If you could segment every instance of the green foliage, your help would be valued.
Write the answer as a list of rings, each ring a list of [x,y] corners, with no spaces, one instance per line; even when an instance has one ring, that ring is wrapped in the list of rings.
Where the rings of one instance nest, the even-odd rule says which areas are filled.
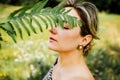
[[[0,0],[0,3],[8,4],[15,5],[30,5],[34,4],[38,1],[40,0]]]
[[[99,11],[105,11],[111,13],[115,13],[120,14],[120,7],[119,9],[120,5],[120,0],[77,0],[80,1],[88,1],[94,3],[97,7]],[[33,5],[39,1],[42,1],[40,0],[0,0],[0,3],[8,4],[17,5],[28,5],[26,6],[30,5]],[[65,0],[49,0],[46,6],[53,7],[59,3],[60,2]]]
[[[93,73],[97,80],[119,80],[120,78],[120,64],[119,59],[120,61],[120,56],[119,51],[117,54],[117,52],[114,54],[110,54],[113,52],[108,50],[110,49],[98,49],[96,50],[95,50],[93,54],[89,56],[87,56],[87,62],[89,67]]]
[[[97,7],[99,11],[105,11],[111,13],[115,13],[120,14],[120,7],[119,9],[120,5],[120,0],[82,0],[84,1],[88,1],[94,3]]]
[[[23,32],[22,34],[23,30],[22,32],[23,28],[25,30],[27,35],[30,36],[32,31],[33,32],[36,33],[36,27],[32,26],[35,25],[40,28],[40,32],[43,32],[43,27],[49,28],[48,27],[54,28],[52,27],[57,27],[58,23],[63,29],[63,22],[65,22],[69,23],[72,28],[76,25],[78,24],[80,26],[82,25],[80,21],[77,20],[77,18],[67,15],[67,13],[71,10],[66,11],[63,4],[57,6],[52,9],[53,8],[44,8],[44,7],[48,0],[44,0],[42,1],[31,7],[32,6],[28,7],[22,8],[12,13],[11,14],[8,19],[8,21],[0,24],[0,29],[1,29],[7,33],[13,40],[15,43],[16,41],[17,31],[18,31],[21,38],[22,40],[23,36]],[[2,39],[0,40],[5,40],[2,37],[2,33],[0,37]],[[27,26],[28,25],[30,26]]]
[[[49,50],[45,47],[47,47],[47,42],[44,37],[46,35],[36,35],[36,37],[42,37],[42,39],[38,40],[39,39],[35,40],[35,38],[32,39],[26,42],[21,42],[13,45],[10,47],[9,45],[9,48],[3,49],[0,51],[0,80],[42,80],[45,75],[48,71],[52,63],[55,61],[56,57],[55,52],[53,52]]]

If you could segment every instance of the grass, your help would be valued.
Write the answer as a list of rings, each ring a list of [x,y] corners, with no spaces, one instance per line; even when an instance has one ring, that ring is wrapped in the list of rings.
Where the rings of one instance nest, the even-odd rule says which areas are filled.
[[[120,31],[120,26],[119,28],[120,24],[120,19],[119,21],[120,15],[113,14],[109,14],[102,12],[104,13],[100,13],[99,15],[100,27],[99,37],[100,35],[100,41],[98,41],[98,45],[99,43],[103,46],[104,46],[108,43],[113,44],[118,44],[116,45],[120,46],[120,42],[119,44],[120,40],[120,35],[119,37]]]
[[[0,4],[0,22],[4,22],[9,14],[15,10],[21,7],[17,6],[13,6],[4,4]]]

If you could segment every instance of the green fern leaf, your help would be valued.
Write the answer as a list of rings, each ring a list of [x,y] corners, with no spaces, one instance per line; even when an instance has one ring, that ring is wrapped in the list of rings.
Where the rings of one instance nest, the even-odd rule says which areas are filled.
[[[21,8],[11,13],[8,17],[9,20],[13,18],[14,17],[16,17],[14,16],[24,8]]]
[[[47,14],[53,12],[53,9],[49,7],[46,8],[42,9],[41,8],[40,14]]]
[[[31,22],[32,19],[28,19],[27,17],[23,17],[23,19],[26,23],[27,24],[28,24],[31,29],[34,33],[37,33],[35,29],[32,24],[32,20]]]
[[[82,23],[78,20],[77,19],[77,23],[79,27],[82,27]]]
[[[13,27],[11,23],[9,22],[4,24],[0,27],[0,28],[7,32],[8,35],[12,38],[14,42],[16,42],[15,35],[16,37],[16,32],[15,32]]]
[[[39,2],[34,6],[33,7],[31,11],[32,14],[34,14],[38,12],[40,12],[41,9],[45,6],[48,1],[49,0],[44,0]]]
[[[31,29],[34,33],[38,33],[36,31],[36,27],[33,26],[33,22],[34,23],[39,27],[41,33],[42,31],[43,33],[43,26],[45,26],[47,30],[49,26],[51,28],[52,28],[57,25],[58,25],[63,28],[64,28],[64,22],[67,22],[71,27],[72,29],[77,23],[77,25],[82,26],[82,23],[81,22],[77,20],[77,18],[67,15],[67,13],[69,13],[71,9],[66,11],[64,8],[64,5],[59,5],[53,8],[43,8],[48,1],[49,0],[44,0],[40,2],[36,4],[36,5],[32,7],[31,12],[28,13],[27,10],[29,10],[31,7],[22,8],[12,13],[11,14],[9,18],[8,22],[2,23],[4,24],[0,23],[0,28],[7,32],[10,37],[15,41],[16,41],[15,36],[17,36],[16,33],[15,28],[18,32],[18,35],[19,33],[21,39],[23,39],[23,35],[24,36],[22,32],[23,28],[28,35],[29,37],[31,34]],[[2,38],[1,35],[0,37]]]
[[[16,32],[15,32],[13,27],[11,23],[9,21],[8,23],[4,23],[0,28],[4,29],[4,30],[14,34],[15,36],[16,34]]]
[[[72,10],[70,9],[62,12],[64,15],[70,12]]]
[[[32,9],[30,8],[34,5],[29,5],[31,6],[25,6],[13,12],[8,16],[8,20],[9,20],[15,17],[21,17],[25,15],[23,14],[25,14],[27,10]]]
[[[62,9],[63,9],[65,5],[63,4],[61,4],[57,6],[52,9],[52,12],[55,14],[60,14]]]
[[[21,39],[23,39],[22,32],[22,31],[17,21],[15,20],[11,20],[10,23],[15,26],[16,30],[17,29]]]
[[[39,21],[34,17],[32,17],[33,21],[36,23],[39,28],[42,33],[43,31],[42,27]]]
[[[22,18],[19,18],[17,19],[18,21],[27,33],[28,35],[29,37],[30,35],[30,31],[29,30],[23,21]]]
[[[45,16],[48,21],[49,24],[52,29],[54,25],[53,23],[53,20],[51,19],[49,15],[47,15]]]
[[[75,24],[75,18],[71,19],[73,18],[70,16],[68,16],[68,19],[70,27],[73,28]]]
[[[61,28],[64,29],[64,26],[63,21],[61,17],[62,16],[58,16],[58,23],[59,23]]]
[[[46,30],[48,28],[48,24],[46,20],[45,21],[44,16],[37,15],[39,19],[41,19],[44,23],[46,27]]]
[[[56,27],[58,23],[58,19],[56,17],[58,16],[54,15],[49,15],[49,16],[52,21],[52,27]]]

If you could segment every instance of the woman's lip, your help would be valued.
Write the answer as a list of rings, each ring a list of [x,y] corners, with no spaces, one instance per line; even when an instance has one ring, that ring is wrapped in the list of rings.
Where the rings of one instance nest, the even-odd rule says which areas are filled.
[[[52,37],[49,38],[50,42],[57,41],[57,40]]]

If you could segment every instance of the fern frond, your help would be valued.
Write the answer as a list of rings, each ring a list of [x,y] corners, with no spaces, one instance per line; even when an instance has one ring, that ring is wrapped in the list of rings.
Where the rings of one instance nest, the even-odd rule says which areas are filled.
[[[0,27],[2,29],[12,38],[14,42],[16,42],[15,35],[16,37],[16,32],[14,30],[13,25],[9,22],[7,23],[3,23]]]
[[[22,24],[22,26],[28,35],[30,36],[30,32],[25,24],[22,19],[23,18],[18,18],[17,21],[18,21],[21,26]]]
[[[36,23],[39,28],[42,33],[43,31],[42,26],[39,22],[35,17],[32,17],[33,21]]]
[[[21,39],[23,39],[24,34],[22,33],[23,31],[22,32],[23,28],[28,36],[32,35],[31,34],[31,31],[35,33],[37,33],[36,29],[37,28],[32,25],[36,25],[38,28],[39,26],[40,32],[43,32],[43,26],[47,28],[46,29],[49,27],[53,28],[54,26],[55,28],[58,23],[62,28],[64,27],[63,23],[66,22],[69,24],[70,24],[71,28],[72,28],[77,25],[81,26],[82,25],[80,21],[76,20],[78,19],[72,16],[67,15],[67,13],[71,10],[67,10],[67,12],[64,8],[64,5],[59,5],[53,8],[44,8],[44,7],[48,0],[44,0],[40,2],[33,6],[31,10],[30,7],[20,9],[14,12],[9,16],[9,20],[7,22],[1,23],[0,24],[0,29],[1,29],[6,32],[7,32],[8,35],[12,38],[15,43],[16,41],[16,36],[17,36],[16,32],[18,32],[18,35],[19,33]],[[5,40],[2,37],[2,33],[0,36],[1,40]],[[27,11],[28,9],[29,11],[29,12]]]
[[[44,0],[38,3],[34,6],[32,7],[31,14],[39,13],[41,10],[42,9],[43,9],[46,4],[48,1],[49,0]]]
[[[8,20],[13,19],[15,17],[21,17],[25,15],[26,11],[32,8],[34,6],[32,5],[28,6],[25,6],[17,10],[16,10],[13,12],[8,16]]]
[[[17,30],[19,34],[21,39],[23,39],[22,32],[22,31],[16,19],[10,21],[13,26],[15,26],[15,27]]]
[[[48,28],[48,24],[45,19],[44,16],[42,16],[38,15],[38,18],[42,20],[44,23],[46,27],[46,30]]]

